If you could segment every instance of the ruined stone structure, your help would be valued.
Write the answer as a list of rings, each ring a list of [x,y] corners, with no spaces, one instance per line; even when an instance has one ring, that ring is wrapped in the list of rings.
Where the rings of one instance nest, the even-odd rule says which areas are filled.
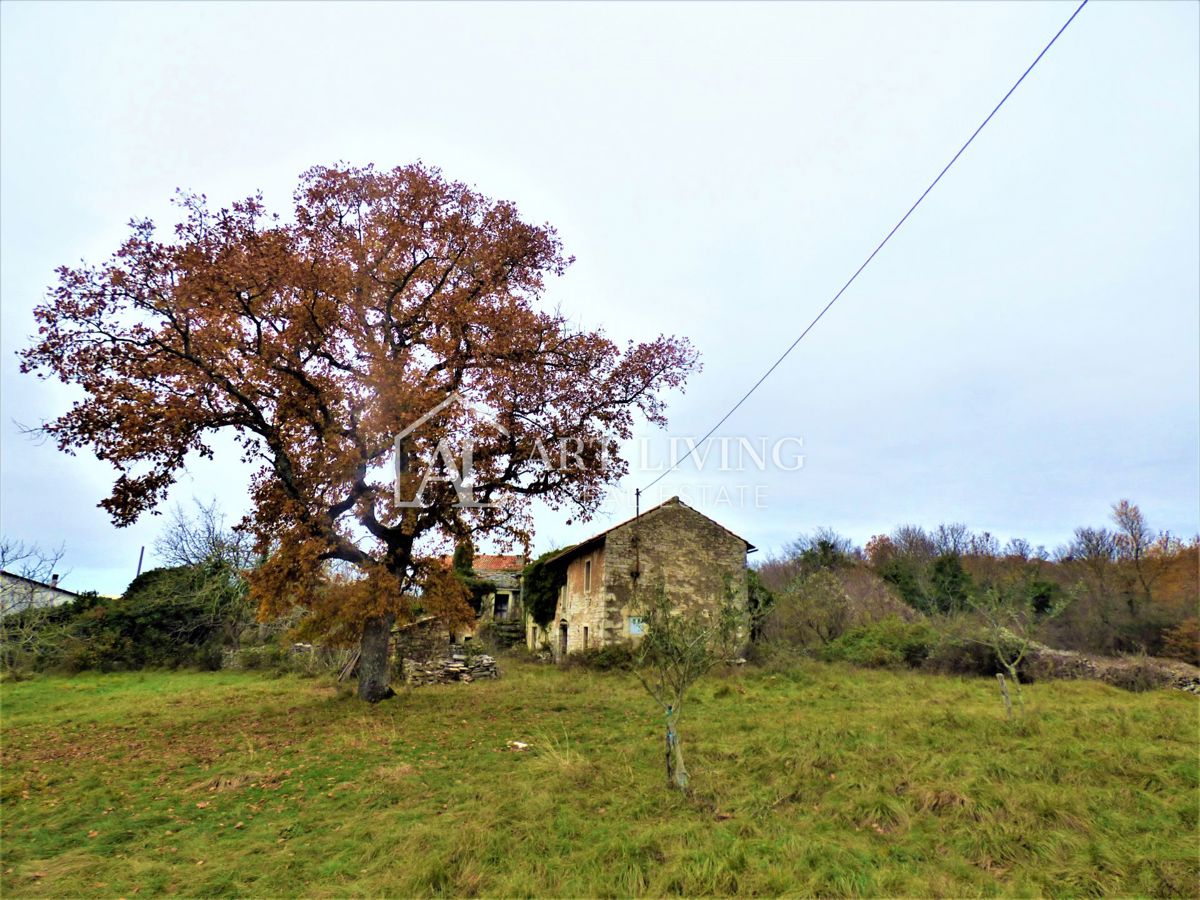
[[[525,636],[523,582],[522,574],[526,563],[525,557],[520,555],[477,555],[473,559],[472,576],[489,584],[492,589],[480,598],[480,606],[476,622],[456,635],[459,640],[468,641],[484,636],[494,646],[505,647],[522,642]],[[451,558],[445,557],[446,565],[452,565]]]
[[[562,567],[565,584],[560,588],[555,616],[547,629],[529,621],[526,637],[529,648],[536,651],[548,646],[556,659],[575,652],[639,638],[643,627],[637,615],[637,591],[664,589],[682,612],[716,607],[731,589],[737,602],[747,603],[746,555],[754,549],[753,545],[674,497],[664,503],[583,542],[554,557],[548,564]]]
[[[415,621],[398,627],[393,632],[393,646],[397,664],[402,665],[404,661],[426,662],[440,658],[448,653],[451,642],[451,636],[442,623],[435,616],[426,616]]]
[[[473,572],[476,577],[490,582],[494,587],[494,591],[483,598],[480,618],[496,622],[511,621],[521,622],[523,615],[521,574],[526,562],[525,557],[518,555],[480,555],[475,557],[473,564]]]
[[[395,660],[395,672],[403,681],[414,686],[459,681],[468,682],[481,678],[495,678],[500,676],[493,656],[470,652],[468,647],[452,643],[444,626],[436,617],[428,616],[395,629],[393,633]]]

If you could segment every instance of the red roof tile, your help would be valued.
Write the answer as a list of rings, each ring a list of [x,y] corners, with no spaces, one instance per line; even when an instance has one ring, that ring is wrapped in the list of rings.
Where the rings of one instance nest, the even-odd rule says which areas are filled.
[[[521,555],[475,555],[473,565],[473,571],[477,573],[516,572],[522,571],[526,563],[525,557]],[[444,556],[441,561],[448,566],[452,563],[452,556]]]
[[[477,572],[514,572],[522,570],[525,564],[525,558],[520,555],[477,555],[474,559],[473,569]]]

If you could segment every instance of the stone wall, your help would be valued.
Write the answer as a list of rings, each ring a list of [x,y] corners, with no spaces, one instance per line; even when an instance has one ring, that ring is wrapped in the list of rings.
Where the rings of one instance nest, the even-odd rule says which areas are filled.
[[[397,628],[394,633],[394,650],[397,661],[406,660],[424,662],[444,657],[449,652],[450,642],[450,635],[440,621],[434,617],[427,617]]]
[[[567,625],[567,654],[631,639],[629,624],[641,592],[663,587],[679,609],[693,612],[718,606],[731,589],[737,602],[744,606],[747,600],[746,542],[675,498],[644,514],[639,520],[619,525],[567,561],[566,584],[560,593],[556,615],[546,631],[531,625],[527,638],[530,649],[539,649],[543,641],[549,643],[556,659],[561,656],[561,626]],[[591,589],[585,587],[587,562],[592,562]]]
[[[484,654],[468,654],[463,647],[454,646],[436,658],[424,661],[406,660],[400,665],[400,674],[406,683],[413,686],[459,682],[468,683],[481,678],[498,678],[499,674],[495,660],[492,656]]]
[[[549,642],[556,658],[560,656],[562,651],[561,630],[564,623],[567,627],[567,654],[603,645],[607,623],[607,600],[603,586],[606,557],[605,547],[602,542],[570,560],[566,571],[566,583],[561,590],[556,615],[549,628]],[[591,566],[590,587],[586,575],[589,562]]]
[[[735,602],[743,606],[747,603],[746,542],[707,517],[675,499],[649,512],[636,522],[627,523],[607,533],[606,544],[608,563],[604,588],[608,599],[606,640],[629,638],[629,618],[635,611],[640,592],[664,589],[678,609],[687,612],[714,608],[724,601],[727,590],[733,590]],[[634,570],[641,570],[635,581]]]
[[[1101,681],[1120,688],[1137,691],[1168,687],[1200,695],[1200,669],[1180,661],[1149,657],[1128,657],[1120,658],[1092,657],[1077,652],[1054,649],[1036,642],[1028,652],[1022,666],[1022,676],[1031,680],[1052,679],[1084,679]]]

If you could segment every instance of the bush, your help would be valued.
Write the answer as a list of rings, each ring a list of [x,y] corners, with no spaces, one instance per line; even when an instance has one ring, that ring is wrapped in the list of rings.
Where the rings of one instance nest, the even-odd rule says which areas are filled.
[[[43,657],[39,662],[38,668],[42,670],[60,670],[72,674],[89,670],[104,672],[121,671],[131,668],[126,662],[134,655],[130,640],[112,632],[102,632],[84,637],[72,632],[63,638],[54,655]]]
[[[1101,674],[1101,680],[1118,688],[1134,692],[1143,692],[1165,687],[1171,683],[1173,677],[1172,673],[1161,665],[1145,658],[1134,659],[1121,664],[1105,667]]]
[[[832,661],[845,661],[859,666],[891,668],[921,666],[940,642],[939,634],[929,623],[922,621],[907,622],[897,617],[887,617],[881,621],[851,629],[824,648],[822,658]]]
[[[226,655],[225,668],[255,670],[282,669],[287,662],[287,654],[280,646],[272,644],[255,647],[245,647]]]
[[[633,666],[634,655],[632,646],[621,643],[592,648],[570,654],[565,658],[568,665],[596,671],[609,671],[613,670],[630,671]]]
[[[977,676],[991,677],[998,673],[1004,673],[1005,669],[994,648],[978,641],[955,635],[945,635],[931,650],[922,667],[939,674]],[[1018,667],[1019,675],[1022,681],[1032,680],[1027,675],[1028,658]]]
[[[850,603],[837,576],[829,571],[821,570],[812,574],[798,577],[783,591],[776,596],[773,607],[762,622],[761,637],[774,643],[787,643],[799,647],[821,646],[840,636],[850,624]]]
[[[760,640],[751,644],[746,656],[747,663],[760,671],[770,674],[781,674],[790,676],[801,671],[803,666],[811,657],[803,650],[788,642],[771,640]]]
[[[237,573],[207,565],[152,569],[138,576],[119,599],[86,594],[69,603],[49,609],[30,610],[5,619],[6,632],[23,634],[20,646],[10,642],[0,650],[8,667],[17,665],[38,671],[114,671],[191,666],[212,670],[221,667],[222,645],[235,641],[248,614],[244,594],[245,585]]]
[[[890,617],[908,620],[918,617],[916,613],[903,602],[885,582],[873,573],[861,567],[844,567],[836,571],[824,570],[798,577],[773,597],[770,609],[758,624],[754,639],[779,644],[789,644],[795,647],[819,647],[833,641],[852,628],[865,626]]]

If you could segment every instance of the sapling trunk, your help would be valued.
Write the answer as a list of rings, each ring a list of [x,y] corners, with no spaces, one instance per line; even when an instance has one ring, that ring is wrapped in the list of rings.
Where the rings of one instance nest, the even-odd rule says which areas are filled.
[[[689,785],[689,778],[684,762],[681,746],[676,727],[679,715],[672,708],[668,708],[667,719],[665,758],[668,788],[676,788],[682,791],[687,792]]]
[[[1023,701],[1022,685],[1018,673],[1016,664],[1006,666],[1009,670],[1011,678],[1015,687],[1018,706],[1019,711],[1023,716],[1025,711]]]

